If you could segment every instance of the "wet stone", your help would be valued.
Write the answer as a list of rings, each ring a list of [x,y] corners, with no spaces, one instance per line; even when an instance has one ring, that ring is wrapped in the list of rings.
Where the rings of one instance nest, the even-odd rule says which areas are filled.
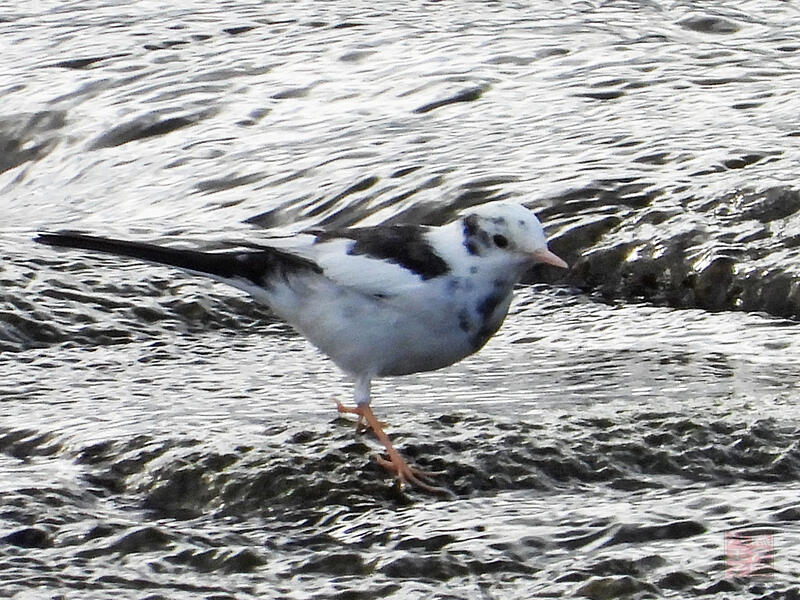
[[[624,524],[619,527],[607,544],[633,543],[645,541],[665,539],[680,539],[702,534],[706,532],[706,527],[701,523],[690,520],[676,521],[662,525],[652,526],[637,526]]]
[[[380,572],[389,577],[416,578],[427,578],[435,580],[445,580],[469,574],[472,570],[468,566],[449,554],[439,554],[424,556],[407,556],[399,558],[381,567]]]
[[[688,573],[679,571],[674,571],[659,579],[658,586],[665,589],[676,590],[682,590],[697,585],[699,582],[697,578]]]
[[[146,526],[134,530],[122,535],[110,545],[109,550],[113,552],[117,552],[124,555],[128,554],[153,551],[161,549],[168,545],[171,541],[169,536],[161,530],[152,526]]]
[[[630,576],[622,576],[620,577],[604,577],[594,578],[579,587],[576,591],[576,595],[588,598],[591,600],[610,600],[614,598],[624,597],[643,592],[658,593],[655,587]]]
[[[5,536],[2,540],[8,544],[24,548],[46,548],[52,546],[52,540],[49,534],[45,531],[36,527],[26,527],[15,531]]]
[[[366,563],[360,554],[348,552],[343,552],[317,556],[306,562],[299,570],[301,572],[320,572],[335,576],[354,575],[363,575],[367,574],[373,570],[374,565],[370,563]]]

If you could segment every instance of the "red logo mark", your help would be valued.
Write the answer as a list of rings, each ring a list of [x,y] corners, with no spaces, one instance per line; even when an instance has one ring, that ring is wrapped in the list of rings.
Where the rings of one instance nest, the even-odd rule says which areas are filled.
[[[774,555],[774,538],[772,533],[763,533],[755,531],[731,531],[725,533],[725,541],[724,546],[726,567],[725,578],[763,576],[771,574]]]

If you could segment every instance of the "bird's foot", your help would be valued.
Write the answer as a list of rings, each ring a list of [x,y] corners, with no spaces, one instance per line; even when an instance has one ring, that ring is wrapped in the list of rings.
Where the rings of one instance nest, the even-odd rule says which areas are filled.
[[[377,457],[378,464],[394,474],[400,487],[405,483],[409,484],[429,493],[453,495],[450,491],[445,488],[432,485],[422,480],[425,478],[430,479],[436,474],[411,467],[396,450],[383,429],[384,424],[377,419],[368,404],[360,404],[354,407],[346,407],[337,401],[337,407],[340,413],[355,414],[359,416],[359,427],[370,428],[378,439],[384,445],[389,456],[388,460],[382,457]]]
[[[406,483],[432,494],[454,495],[451,491],[446,488],[431,485],[420,478],[431,479],[437,474],[411,467],[396,451],[392,457],[390,453],[390,460],[387,460],[380,456],[376,457],[378,464],[395,475],[399,486]]]

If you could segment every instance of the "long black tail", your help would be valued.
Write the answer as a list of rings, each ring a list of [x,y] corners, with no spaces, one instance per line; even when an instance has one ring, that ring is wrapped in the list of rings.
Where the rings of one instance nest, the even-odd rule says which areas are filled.
[[[207,252],[172,248],[134,241],[117,240],[75,233],[41,233],[33,241],[53,246],[90,250],[135,258],[150,262],[167,265],[224,279],[245,279],[262,286],[270,277],[277,275],[285,276],[291,272],[304,271],[322,272],[320,267],[309,260],[275,248],[261,247],[257,250],[249,251]]]

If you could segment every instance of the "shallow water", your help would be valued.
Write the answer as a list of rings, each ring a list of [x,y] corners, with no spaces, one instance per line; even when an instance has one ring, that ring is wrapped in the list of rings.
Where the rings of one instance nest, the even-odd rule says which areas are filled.
[[[7,45],[0,74],[0,246],[0,538],[0,593],[10,598],[353,598],[708,597],[797,598],[799,589],[797,347],[795,335],[800,308],[795,251],[800,201],[795,185],[800,11],[786,2],[558,2],[541,9],[520,4],[212,3],[32,3],[15,7],[0,24]],[[268,227],[282,231],[392,221],[441,223],[465,206],[503,197],[517,198],[538,211],[557,251],[574,264],[567,276],[535,271],[521,288],[503,329],[480,354],[439,372],[376,382],[374,407],[402,451],[454,493],[444,499],[396,489],[373,459],[378,444],[335,413],[334,401],[350,395],[350,383],[291,330],[237,292],[163,268],[37,246],[30,241],[36,230],[70,228],[172,243],[185,238],[204,248]],[[772,545],[772,561],[733,576],[724,541],[732,531],[750,531]]]

